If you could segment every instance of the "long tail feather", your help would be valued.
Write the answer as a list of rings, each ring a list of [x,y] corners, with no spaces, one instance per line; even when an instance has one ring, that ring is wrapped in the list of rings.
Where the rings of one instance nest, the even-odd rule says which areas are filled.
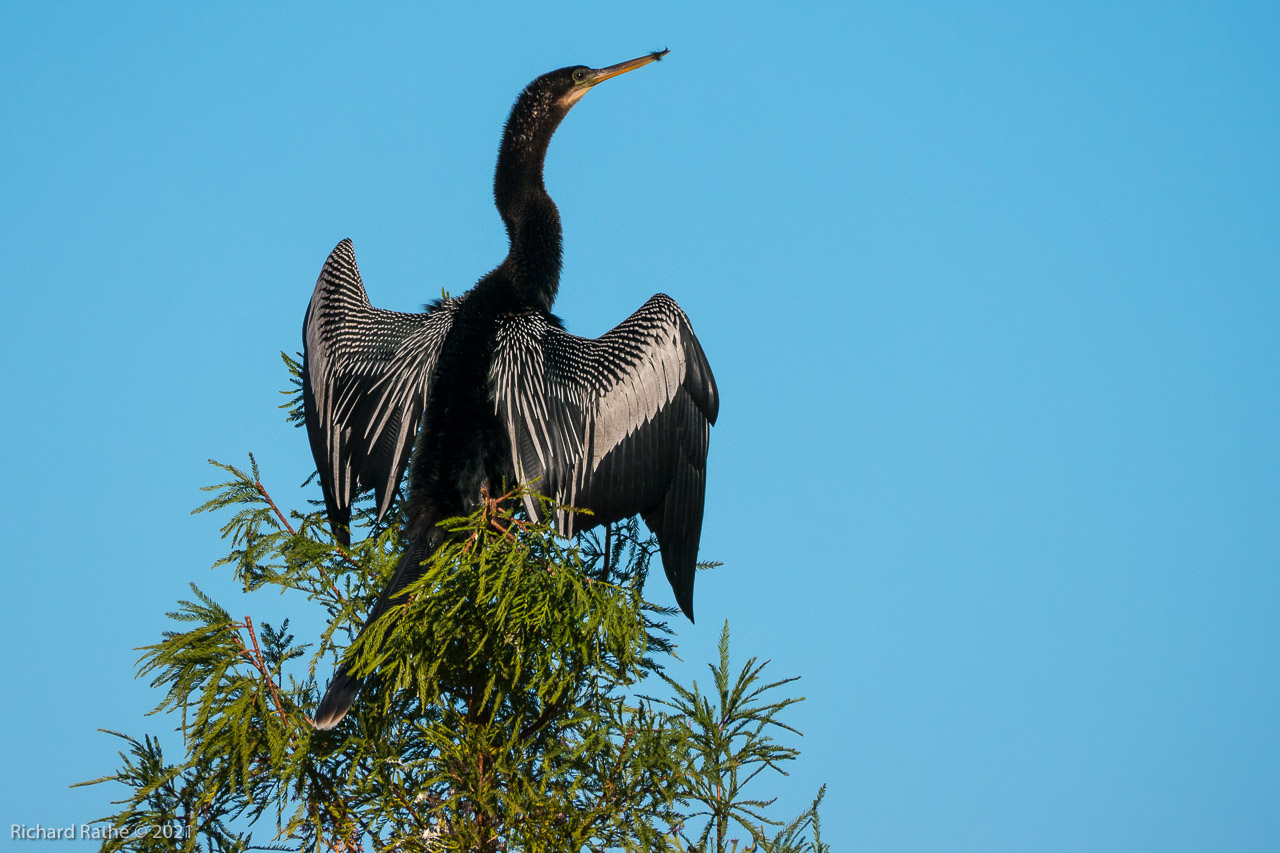
[[[319,730],[332,730],[346,716],[362,685],[362,681],[349,675],[340,667],[331,681],[328,688],[317,709],[314,719],[314,727]]]
[[[423,534],[414,538],[402,555],[391,580],[383,590],[361,629],[361,635],[373,623],[401,600],[400,592],[421,576],[423,562],[430,558],[443,541],[443,532],[432,524]],[[347,663],[343,662],[337,670],[317,708],[313,722],[317,730],[330,730],[337,726],[349,711],[363,684],[363,680],[348,673]]]

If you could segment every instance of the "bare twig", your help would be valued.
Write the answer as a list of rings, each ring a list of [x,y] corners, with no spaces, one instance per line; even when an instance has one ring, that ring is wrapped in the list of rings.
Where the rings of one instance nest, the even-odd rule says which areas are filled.
[[[253,645],[251,652],[237,634],[236,639],[241,648],[242,653],[262,675],[266,679],[275,704],[276,709],[281,718],[287,721],[288,716],[276,686],[274,678],[270,673],[263,658],[253,625],[251,617],[246,615],[244,623],[241,627],[247,630]]]

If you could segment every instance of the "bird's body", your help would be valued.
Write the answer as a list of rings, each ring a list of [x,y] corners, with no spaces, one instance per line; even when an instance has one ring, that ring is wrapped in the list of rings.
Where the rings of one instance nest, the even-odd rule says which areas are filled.
[[[565,68],[536,79],[519,96],[506,125],[495,177],[495,200],[511,240],[507,257],[463,296],[438,302],[419,315],[372,309],[360,279],[350,241],[341,242],[325,263],[304,322],[304,398],[308,430],[334,532],[345,542],[351,502],[361,488],[375,489],[380,517],[387,509],[406,465],[410,472],[405,538],[408,544],[392,579],[366,620],[366,627],[383,614],[443,540],[439,521],[473,511],[485,493],[528,481],[563,505],[589,508],[592,515],[561,513],[555,521],[565,535],[640,513],[658,538],[666,572],[681,607],[691,620],[693,575],[701,524],[708,428],[715,418],[719,400],[710,368],[686,317],[673,300],[660,294],[601,339],[580,339],[565,332],[550,310],[558,288],[561,259],[561,229],[558,211],[543,186],[542,169],[549,139],[568,110],[592,85],[661,57],[656,54],[606,69]],[[332,728],[345,715],[361,684],[340,667],[316,714],[317,728]],[[541,508],[530,498],[525,507],[536,516]]]

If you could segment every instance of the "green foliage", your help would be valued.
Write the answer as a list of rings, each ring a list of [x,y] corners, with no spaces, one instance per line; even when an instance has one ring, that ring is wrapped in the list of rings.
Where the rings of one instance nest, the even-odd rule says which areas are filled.
[[[683,796],[694,806],[689,819],[705,818],[702,830],[690,843],[692,849],[736,850],[778,853],[819,853],[829,848],[821,842],[818,808],[825,794],[825,785],[808,810],[786,825],[763,814],[776,798],[763,800],[749,796],[745,788],[766,768],[787,775],[780,762],[794,760],[800,751],[776,742],[771,735],[772,728],[801,734],[778,718],[779,713],[802,698],[773,698],[775,691],[798,678],[762,683],[761,675],[767,664],[751,658],[735,676],[730,669],[729,630],[727,621],[721,633],[718,664],[710,664],[715,695],[702,695],[696,681],[688,689],[663,676],[675,698],[658,702],[674,711],[692,760]],[[745,831],[751,840],[743,847],[734,830]],[[771,837],[767,828],[782,826],[782,831]],[[811,830],[812,842],[803,838]]]
[[[401,603],[353,644],[368,609],[396,566],[400,520],[394,513],[379,527],[366,500],[355,512],[370,534],[347,550],[334,541],[319,510],[285,512],[275,505],[251,456],[249,470],[212,462],[228,477],[196,511],[231,513],[221,531],[231,551],[215,565],[229,567],[247,592],[290,591],[290,603],[321,609],[329,625],[314,647],[296,643],[285,620],[279,627],[235,617],[198,588],[169,615],[176,625],[143,651],[138,670],[162,696],[153,712],[175,721],[183,749],[181,761],[167,765],[156,737],[129,738],[118,772],[83,784],[118,782],[128,791],[119,812],[100,820],[104,850],[238,851],[251,849],[484,851],[663,850],[821,851],[816,802],[786,826],[765,816],[769,802],[744,790],[765,768],[777,771],[798,753],[772,740],[773,730],[795,732],[776,716],[797,699],[770,697],[793,678],[764,684],[756,660],[731,677],[726,624],[711,698],[667,680],[673,698],[640,696],[640,683],[662,684],[662,662],[673,653],[667,610],[646,603],[641,592],[656,547],[631,520],[567,546],[550,528],[520,515],[518,493],[483,505],[474,515],[445,522],[452,532]],[[368,681],[352,712],[331,732],[316,732],[307,714],[343,654]]]

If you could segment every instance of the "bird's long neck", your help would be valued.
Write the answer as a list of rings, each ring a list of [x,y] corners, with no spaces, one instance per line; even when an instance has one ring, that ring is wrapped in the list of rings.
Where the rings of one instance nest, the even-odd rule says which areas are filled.
[[[513,110],[505,129],[495,176],[495,201],[508,232],[510,243],[508,255],[502,266],[517,298],[548,311],[555,299],[558,287],[562,255],[562,231],[558,211],[543,184],[543,168],[549,141],[564,114],[549,105],[522,97]]]

